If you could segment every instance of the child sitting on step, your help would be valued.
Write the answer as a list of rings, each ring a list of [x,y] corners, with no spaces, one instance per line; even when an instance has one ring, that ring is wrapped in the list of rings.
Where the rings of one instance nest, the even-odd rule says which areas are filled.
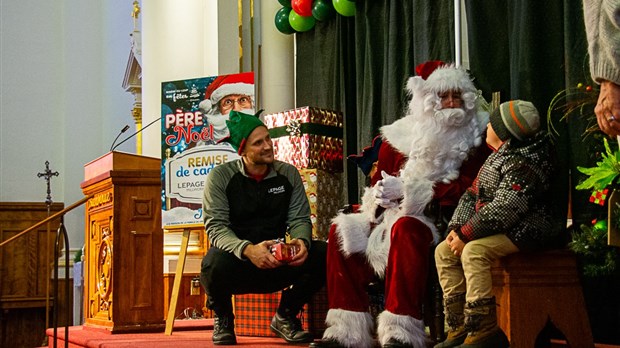
[[[502,104],[491,115],[487,130],[487,143],[494,151],[486,160],[470,188],[463,194],[448,226],[449,234],[436,248],[435,257],[437,270],[444,297],[444,309],[449,330],[447,339],[434,347],[477,347],[502,348],[510,346],[507,337],[497,324],[495,299],[492,292],[491,266],[496,259],[520,251],[530,251],[542,248],[549,244],[557,237],[559,230],[554,222],[549,201],[550,175],[552,171],[551,146],[545,133],[540,131],[540,119],[538,111],[530,101],[514,100]]]

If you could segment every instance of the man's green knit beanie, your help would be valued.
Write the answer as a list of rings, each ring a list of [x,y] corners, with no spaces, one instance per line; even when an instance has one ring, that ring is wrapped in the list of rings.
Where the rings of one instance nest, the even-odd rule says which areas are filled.
[[[263,110],[258,111],[255,115],[247,114],[233,110],[229,114],[229,118],[226,122],[230,135],[218,141],[218,143],[223,142],[229,142],[239,155],[240,154],[248,137],[254,129],[260,126],[265,126],[263,122],[258,117]]]

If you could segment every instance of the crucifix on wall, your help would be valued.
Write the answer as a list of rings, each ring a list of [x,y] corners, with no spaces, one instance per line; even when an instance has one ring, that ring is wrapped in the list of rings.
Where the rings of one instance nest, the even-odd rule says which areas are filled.
[[[50,170],[49,161],[45,161],[45,171],[37,174],[38,177],[44,177],[47,187],[47,194],[45,202],[47,206],[47,215],[49,218],[52,203],[51,188],[51,178],[55,176],[59,176],[59,172]],[[50,267],[49,253],[50,245],[50,225],[48,221],[47,225],[45,249],[46,260],[45,265],[45,274],[48,275],[50,274],[49,266]],[[49,319],[50,298],[50,279],[46,276],[46,323],[46,328],[50,326],[49,324],[50,318]]]

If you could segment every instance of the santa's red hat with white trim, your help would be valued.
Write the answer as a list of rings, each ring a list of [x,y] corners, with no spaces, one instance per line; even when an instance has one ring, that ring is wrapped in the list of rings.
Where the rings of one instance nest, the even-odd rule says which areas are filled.
[[[200,104],[205,110],[209,110],[215,106],[224,97],[228,95],[249,95],[254,99],[255,92],[254,85],[254,72],[247,72],[249,73],[244,73],[218,76],[212,83],[207,86],[205,93],[205,100]]]

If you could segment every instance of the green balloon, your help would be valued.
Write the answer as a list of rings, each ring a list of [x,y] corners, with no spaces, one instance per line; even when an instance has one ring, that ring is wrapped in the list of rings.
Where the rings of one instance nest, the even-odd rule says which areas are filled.
[[[289,35],[294,33],[295,31],[291,26],[289,22],[289,13],[292,12],[291,9],[292,8],[284,7],[277,11],[275,18],[275,26],[281,33]]]
[[[291,0],[278,0],[278,1],[282,6],[291,8],[292,7],[291,4]]]
[[[333,0],[333,6],[336,11],[337,12],[343,16],[349,17],[355,15],[356,9],[355,2],[347,0]]]
[[[315,0],[312,9],[312,14],[315,19],[320,21],[324,21],[332,17],[334,13],[334,9],[331,0]]]
[[[293,10],[289,13],[289,22],[291,27],[295,30],[299,32],[304,32],[309,30],[313,28],[316,22],[314,17],[310,16],[305,17],[298,14]]]

